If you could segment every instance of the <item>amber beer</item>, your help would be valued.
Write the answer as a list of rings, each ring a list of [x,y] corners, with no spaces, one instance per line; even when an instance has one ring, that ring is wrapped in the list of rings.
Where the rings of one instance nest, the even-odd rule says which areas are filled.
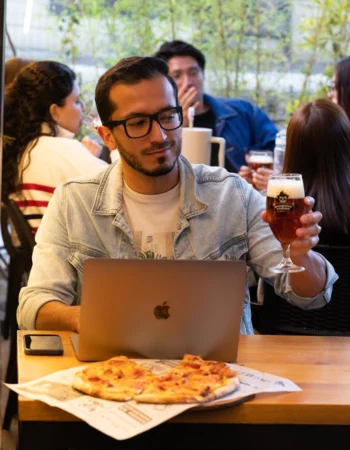
[[[265,154],[258,155],[260,154],[255,154],[250,156],[249,155],[249,159],[248,166],[252,169],[250,170],[255,171],[259,168],[264,167],[262,168],[267,168],[271,170],[273,169],[273,159],[272,154],[270,155],[272,156]]]
[[[277,240],[284,244],[289,244],[295,240],[296,236],[296,229],[301,227],[300,218],[305,212],[304,195],[304,188],[302,180],[287,179],[289,180],[274,179],[269,181],[267,189],[267,219],[271,229]]]
[[[256,172],[259,168],[267,168],[271,170],[273,169],[273,152],[271,151],[263,151],[259,150],[261,151],[249,151],[248,158],[248,167],[250,168],[252,172]],[[253,181],[252,184],[255,188],[255,184]]]

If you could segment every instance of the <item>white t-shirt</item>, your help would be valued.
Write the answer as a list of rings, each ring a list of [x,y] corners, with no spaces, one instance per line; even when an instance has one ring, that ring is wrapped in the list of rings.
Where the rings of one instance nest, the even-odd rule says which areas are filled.
[[[138,193],[129,188],[124,181],[123,196],[125,214],[133,234],[136,247],[141,257],[149,259],[173,259],[173,241],[174,235],[178,221],[180,202],[180,183],[169,191],[158,195],[147,195]]]

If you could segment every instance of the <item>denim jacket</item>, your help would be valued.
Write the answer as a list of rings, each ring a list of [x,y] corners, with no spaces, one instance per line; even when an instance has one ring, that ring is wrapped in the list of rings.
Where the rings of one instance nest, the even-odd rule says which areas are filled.
[[[248,150],[273,150],[275,143],[275,137],[278,130],[274,124],[263,110],[247,100],[239,99],[217,98],[204,94],[204,101],[212,110],[216,118],[215,125],[215,135],[226,139],[226,146],[225,167],[230,172],[238,172],[240,167],[246,164],[245,155]]]
[[[33,255],[33,266],[27,287],[21,289],[18,313],[19,328],[34,329],[38,310],[48,301],[59,300],[73,306],[80,303],[83,263],[88,258],[137,258],[138,254],[134,244],[133,236],[124,213],[122,192],[123,184],[122,167],[120,161],[113,164],[94,178],[77,178],[66,182],[55,191],[36,236],[37,243]],[[282,256],[280,246],[273,236],[267,224],[262,221],[260,214],[265,208],[264,198],[239,176],[220,168],[201,165],[192,165],[180,155],[178,163],[180,175],[180,210],[173,243],[173,259],[219,260],[223,259],[236,260],[243,259],[257,274],[266,279],[271,275],[267,268],[278,263]],[[320,307],[330,300],[333,284],[337,278],[332,266],[327,261],[327,284],[325,290],[314,298],[300,298],[291,291],[285,274],[279,274],[270,279],[278,293],[294,304],[306,309]],[[241,326],[241,333],[253,333],[249,300],[249,292],[247,284]]]

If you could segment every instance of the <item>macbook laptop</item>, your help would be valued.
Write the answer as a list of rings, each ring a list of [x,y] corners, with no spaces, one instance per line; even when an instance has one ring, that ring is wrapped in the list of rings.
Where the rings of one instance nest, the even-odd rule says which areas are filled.
[[[72,335],[72,341],[78,359],[82,361],[97,361],[120,355],[139,358],[172,359],[181,359],[185,353],[189,353],[199,355],[206,359],[235,362],[237,355],[242,309],[245,290],[246,264],[242,261],[157,260],[137,259],[98,259],[86,259],[83,269],[80,333]]]

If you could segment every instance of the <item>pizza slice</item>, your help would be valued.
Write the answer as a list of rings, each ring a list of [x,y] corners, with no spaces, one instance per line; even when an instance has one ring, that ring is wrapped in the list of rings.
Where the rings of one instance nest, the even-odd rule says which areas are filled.
[[[81,371],[76,373],[73,380],[72,387],[86,394],[108,400],[123,401],[131,400],[134,396],[141,393],[146,387],[155,382],[157,378],[155,374],[136,363],[125,356],[118,356],[105,361],[92,364]]]
[[[205,403],[222,397],[236,390],[239,385],[239,379],[237,373],[233,371],[223,362],[204,361],[200,356],[186,354],[178,366],[170,370],[164,375],[152,380],[152,383],[146,383],[144,390],[140,393],[134,395],[134,401],[146,403]]]

